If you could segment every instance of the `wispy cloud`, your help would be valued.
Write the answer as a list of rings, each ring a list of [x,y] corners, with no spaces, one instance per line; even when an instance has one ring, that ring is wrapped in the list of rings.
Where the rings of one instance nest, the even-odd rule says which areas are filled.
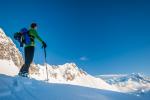
[[[83,61],[87,61],[89,59],[85,56],[83,56],[79,58],[81,59],[79,60]]]

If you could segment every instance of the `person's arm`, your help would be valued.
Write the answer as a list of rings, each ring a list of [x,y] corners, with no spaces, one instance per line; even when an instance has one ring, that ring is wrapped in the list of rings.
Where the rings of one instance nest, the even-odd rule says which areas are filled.
[[[34,37],[38,39],[42,44],[42,47],[45,48],[47,47],[46,43],[41,39],[36,31],[37,30],[33,30],[34,32]]]
[[[35,38],[37,38],[42,44],[43,41],[38,34],[36,30],[32,30],[35,31],[33,33],[35,34],[33,34]]]

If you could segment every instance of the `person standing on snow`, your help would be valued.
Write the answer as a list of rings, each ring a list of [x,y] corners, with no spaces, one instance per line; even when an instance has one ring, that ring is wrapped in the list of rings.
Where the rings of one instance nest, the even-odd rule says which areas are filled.
[[[31,40],[29,44],[26,44],[24,48],[25,56],[25,62],[21,68],[18,74],[20,76],[24,77],[28,77],[29,69],[31,63],[32,63],[34,56],[35,43],[34,39],[35,41],[35,38],[39,40],[42,44],[42,47],[45,48],[47,47],[46,43],[40,38],[36,30],[37,28],[37,24],[36,23],[32,23],[30,27],[32,27],[28,30],[30,31],[28,32],[30,40]]]

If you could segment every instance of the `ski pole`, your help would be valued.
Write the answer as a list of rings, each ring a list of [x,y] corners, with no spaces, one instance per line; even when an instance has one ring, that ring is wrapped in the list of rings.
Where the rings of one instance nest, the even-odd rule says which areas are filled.
[[[46,81],[50,80],[48,78],[48,71],[46,58],[46,49],[44,47],[44,60],[46,67],[47,80]]]

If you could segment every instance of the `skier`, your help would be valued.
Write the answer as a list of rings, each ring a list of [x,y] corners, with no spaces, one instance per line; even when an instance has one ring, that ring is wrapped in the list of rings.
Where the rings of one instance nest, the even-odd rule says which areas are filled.
[[[28,34],[29,34],[30,39],[30,43],[29,44],[25,44],[24,50],[25,54],[25,62],[21,68],[18,74],[20,76],[24,77],[28,77],[29,69],[31,63],[32,63],[34,55],[35,41],[34,42],[35,38],[39,40],[42,44],[42,47],[45,49],[47,46],[45,42],[40,38],[36,30],[37,28],[37,24],[36,23],[32,23],[30,27],[31,27],[29,30]]]

